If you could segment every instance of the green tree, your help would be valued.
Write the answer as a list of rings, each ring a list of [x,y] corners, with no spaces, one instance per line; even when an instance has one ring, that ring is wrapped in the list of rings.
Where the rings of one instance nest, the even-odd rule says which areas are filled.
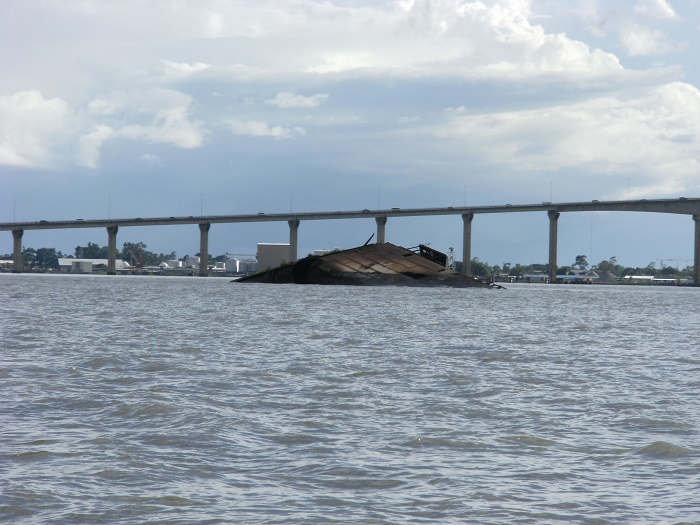
[[[575,260],[574,267],[576,267],[581,270],[585,270],[589,265],[589,264],[586,259],[586,255],[577,255]]]
[[[654,276],[658,274],[655,261],[651,261],[643,271],[645,275],[650,275]]]
[[[164,254],[157,254],[153,252],[147,251],[149,250],[144,250],[144,257],[143,261],[145,266],[156,266],[168,259]]]
[[[629,267],[624,267],[622,271],[621,272],[620,276],[628,276],[637,275],[641,274],[641,270],[639,268]]]
[[[25,269],[33,269],[35,265],[36,254],[36,250],[32,248],[24,248],[22,251],[23,262]]]
[[[36,252],[35,261],[36,265],[40,268],[45,270],[52,269],[58,269],[58,258],[59,256],[54,248],[39,248]]]
[[[482,262],[476,257],[471,260],[471,268],[472,276],[477,277],[489,277],[492,275],[492,271],[491,267],[487,264]]]
[[[122,254],[122,258],[124,259],[132,266],[141,268],[145,265],[144,257],[146,249],[146,245],[142,242],[136,243],[125,242],[123,245]]]
[[[89,242],[86,247],[80,246],[75,247],[75,257],[81,259],[108,259],[108,248],[105,246],[101,247],[97,244]]]
[[[659,272],[660,275],[669,276],[674,276],[678,277],[681,272],[676,268],[669,266],[667,266],[660,269]]]
[[[531,265],[528,268],[528,273],[535,273],[537,272],[544,273],[548,272],[549,265],[547,264],[536,263]]]
[[[158,254],[147,250],[147,245],[141,242],[134,243],[124,242],[121,257],[133,266],[141,268],[145,266],[156,266],[165,261],[171,259],[176,259],[176,253],[172,252],[166,255],[162,253]]]
[[[594,266],[595,271],[599,273],[608,272],[612,273],[619,276],[623,268],[617,265],[615,257],[612,257],[608,260],[604,260],[600,262]]]
[[[527,272],[527,267],[523,266],[518,263],[516,263],[516,265],[511,267],[509,272],[509,276],[520,277],[525,274],[529,272]]]

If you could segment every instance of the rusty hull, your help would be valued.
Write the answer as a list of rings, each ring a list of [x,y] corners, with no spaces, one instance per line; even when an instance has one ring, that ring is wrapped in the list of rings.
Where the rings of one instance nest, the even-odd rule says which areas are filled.
[[[456,273],[435,261],[437,251],[431,249],[428,257],[423,249],[419,253],[388,243],[367,245],[343,251],[334,252],[321,256],[310,256],[296,262],[239,279],[235,282],[282,283],[374,286],[451,287],[463,288],[472,287],[488,287],[488,285],[470,277]]]

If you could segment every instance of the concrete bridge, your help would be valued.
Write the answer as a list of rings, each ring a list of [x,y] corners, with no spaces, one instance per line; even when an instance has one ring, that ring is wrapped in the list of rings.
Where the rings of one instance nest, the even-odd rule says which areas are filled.
[[[290,261],[297,261],[298,229],[301,221],[370,218],[374,218],[377,225],[377,243],[385,243],[385,226],[390,217],[450,215],[461,215],[463,222],[463,250],[464,274],[471,275],[471,246],[472,220],[476,214],[499,213],[546,212],[549,218],[549,282],[556,281],[557,257],[558,222],[561,213],[587,211],[604,211],[666,213],[688,215],[695,221],[694,250],[694,274],[695,286],[700,286],[700,198],[680,198],[676,199],[649,199],[618,201],[597,201],[562,203],[545,202],[537,204],[427,208],[345,211],[323,212],[228,215],[91,220],[47,221],[0,223],[0,231],[11,231],[13,236],[13,266],[15,272],[23,272],[22,249],[23,233],[28,230],[106,227],[108,238],[108,274],[116,274],[116,238],[119,227],[156,226],[197,224],[200,231],[200,276],[207,276],[208,233],[212,224],[224,223],[287,221],[290,231]]]

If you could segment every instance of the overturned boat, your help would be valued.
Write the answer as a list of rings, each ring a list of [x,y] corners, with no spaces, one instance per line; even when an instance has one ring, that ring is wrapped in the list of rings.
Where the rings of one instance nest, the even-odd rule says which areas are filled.
[[[371,244],[318,256],[309,256],[291,264],[286,264],[238,279],[234,282],[282,283],[333,285],[432,287],[451,287],[456,288],[483,287],[487,288],[491,286],[476,279],[457,273],[448,266],[446,255],[423,244],[412,250],[388,243]]]

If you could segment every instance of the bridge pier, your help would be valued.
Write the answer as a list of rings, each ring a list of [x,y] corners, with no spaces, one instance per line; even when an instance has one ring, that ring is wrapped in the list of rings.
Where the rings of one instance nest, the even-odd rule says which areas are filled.
[[[199,276],[202,277],[206,277],[209,275],[208,266],[208,234],[210,227],[210,223],[199,223],[200,237],[200,253]]]
[[[117,252],[116,243],[116,238],[118,230],[118,226],[107,227],[108,239],[108,256],[107,275],[116,275],[116,256]]]
[[[467,276],[472,276],[471,267],[471,248],[472,226],[472,222],[474,217],[474,213],[470,212],[466,214],[462,214],[462,218],[464,223],[463,234],[463,252],[462,256],[463,264],[463,268],[462,273]]]
[[[381,244],[385,243],[385,231],[386,229],[387,217],[374,217],[377,225],[377,244]]]
[[[289,263],[296,262],[298,258],[298,229],[300,224],[300,220],[289,220],[288,223],[290,231],[289,252]]]
[[[13,240],[13,273],[22,273],[24,268],[23,267],[22,240],[24,230],[12,230]]]
[[[694,286],[700,287],[700,213],[693,216],[695,224],[695,231],[694,254]]]
[[[557,268],[557,253],[558,231],[558,219],[561,213],[551,210],[548,213],[550,223],[549,228],[549,280],[550,284],[556,282]]]

